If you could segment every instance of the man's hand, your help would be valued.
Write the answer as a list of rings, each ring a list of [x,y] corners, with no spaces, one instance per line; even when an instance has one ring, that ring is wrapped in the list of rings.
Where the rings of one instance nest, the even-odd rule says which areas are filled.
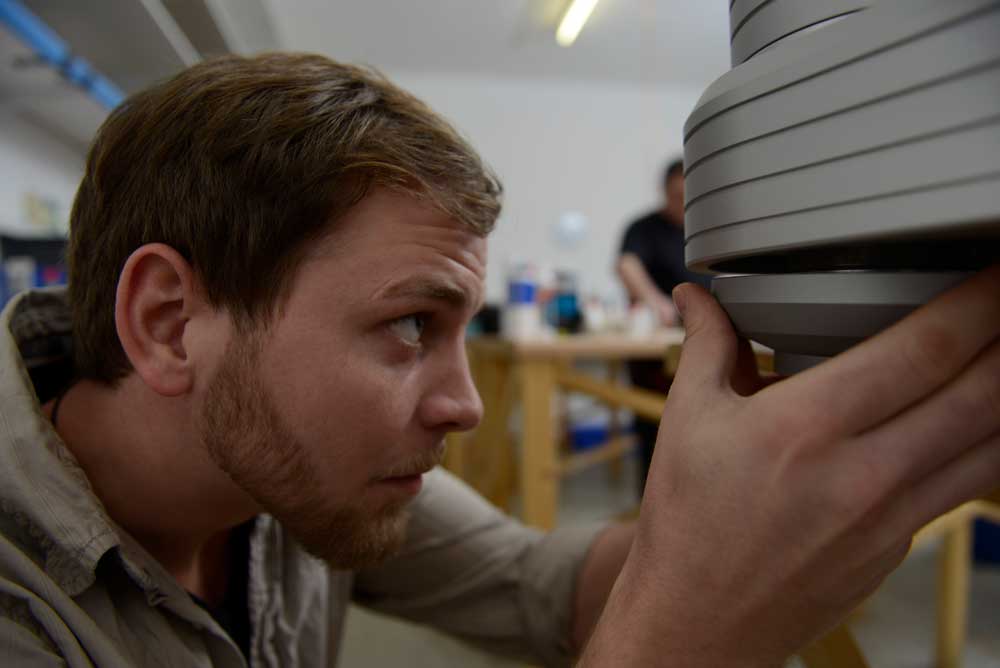
[[[657,287],[648,274],[641,260],[635,255],[631,253],[625,253],[620,259],[617,266],[617,270],[620,277],[631,297],[651,309],[663,326],[673,326],[678,324],[679,320],[677,312],[671,300]]]
[[[760,378],[748,343],[737,339],[724,312],[704,290],[687,284],[674,292],[688,331],[680,366],[667,401],[633,547],[584,657],[586,665],[775,666],[836,624],[878,586],[907,553],[914,532],[935,517],[1000,485],[1000,267],[994,267],[955,288],[884,332],[828,362],[775,384]]]

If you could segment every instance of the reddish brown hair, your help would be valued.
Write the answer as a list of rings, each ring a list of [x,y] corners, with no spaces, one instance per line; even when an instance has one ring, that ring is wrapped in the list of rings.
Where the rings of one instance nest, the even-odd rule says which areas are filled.
[[[420,101],[372,70],[341,64],[317,55],[275,53],[249,58],[232,56],[201,63],[163,83],[130,97],[104,122],[88,155],[86,171],[72,208],[68,257],[77,371],[83,377],[113,383],[132,370],[114,327],[114,302],[118,277],[129,255],[145,243],[162,242],[174,248],[192,264],[212,305],[228,309],[239,324],[261,323],[279,303],[302,258],[302,250],[375,186],[397,188],[429,200],[452,217],[483,235],[489,233],[500,210],[500,184],[469,145],[449,125]]]

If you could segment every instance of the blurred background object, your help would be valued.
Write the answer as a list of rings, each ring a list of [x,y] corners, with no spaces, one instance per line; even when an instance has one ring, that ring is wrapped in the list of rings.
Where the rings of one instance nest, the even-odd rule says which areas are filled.
[[[203,58],[224,53],[252,53],[276,48],[319,52],[339,60],[373,65],[440,111],[465,134],[497,172],[505,185],[505,208],[492,240],[486,295],[494,305],[506,301],[505,266],[514,257],[575,272],[579,295],[620,302],[623,294],[613,271],[615,250],[625,222],[658,201],[658,169],[666,157],[681,151],[683,121],[706,85],[728,69],[725,2],[680,3],[673,0],[604,0],[598,3],[572,47],[562,48],[554,41],[555,30],[569,3],[564,0],[433,0],[372,0],[345,2],[319,0],[0,0],[0,8],[18,6],[34,14],[78,58],[126,95]],[[89,141],[108,109],[43,59],[0,17],[0,231],[21,226],[16,204],[27,190],[57,202],[63,230]]]

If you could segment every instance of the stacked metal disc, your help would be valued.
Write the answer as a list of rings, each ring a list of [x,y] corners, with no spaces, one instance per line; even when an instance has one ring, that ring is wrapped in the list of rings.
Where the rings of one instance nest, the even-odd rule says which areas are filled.
[[[715,292],[742,333],[777,349],[779,370],[793,371],[837,353],[881,329],[973,271],[1000,260],[1000,0],[733,0],[730,10],[732,70],[708,87],[685,124],[686,220],[686,260],[692,269],[723,274],[713,282]]]

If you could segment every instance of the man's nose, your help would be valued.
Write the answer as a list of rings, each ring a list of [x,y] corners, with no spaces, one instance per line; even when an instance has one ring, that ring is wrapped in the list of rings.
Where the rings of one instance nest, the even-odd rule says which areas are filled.
[[[450,370],[438,381],[425,398],[421,410],[423,423],[429,428],[451,432],[466,431],[475,428],[483,417],[483,404],[470,373],[463,349],[461,353],[450,366]]]

